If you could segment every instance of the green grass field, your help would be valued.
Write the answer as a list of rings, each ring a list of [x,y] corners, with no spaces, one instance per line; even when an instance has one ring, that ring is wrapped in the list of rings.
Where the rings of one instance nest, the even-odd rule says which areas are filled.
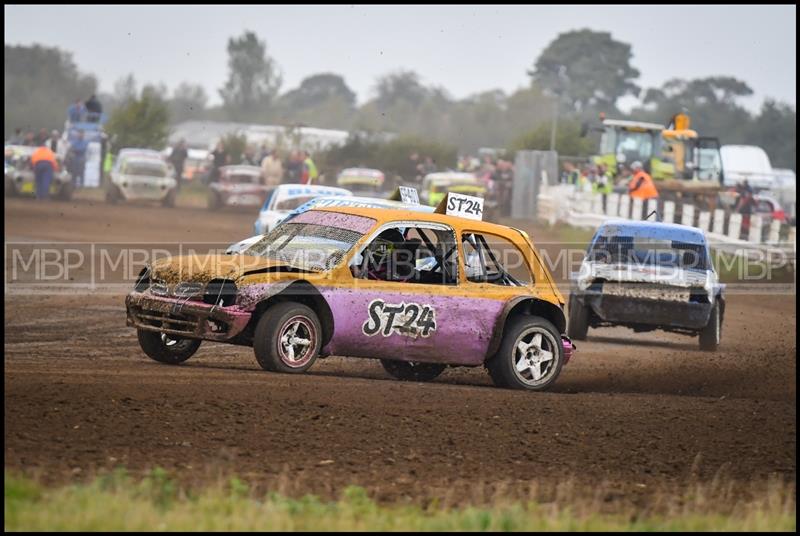
[[[706,489],[697,487],[680,496],[661,500],[660,514],[645,511],[601,514],[602,505],[577,500],[567,504],[522,503],[499,499],[490,507],[469,507],[445,509],[434,506],[383,506],[372,501],[361,487],[345,488],[339,500],[327,502],[311,496],[294,499],[272,493],[258,497],[238,478],[199,490],[188,491],[180,487],[162,470],[156,469],[137,482],[121,470],[97,478],[91,483],[48,488],[33,480],[5,473],[5,514],[4,529],[8,531],[69,530],[105,531],[168,530],[184,531],[229,530],[290,531],[400,531],[566,531],[700,531],[711,530],[754,531],[796,531],[795,486],[772,482],[758,500],[722,505]]]

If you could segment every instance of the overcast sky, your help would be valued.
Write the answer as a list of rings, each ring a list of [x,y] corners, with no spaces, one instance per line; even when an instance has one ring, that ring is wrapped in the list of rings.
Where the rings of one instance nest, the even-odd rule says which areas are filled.
[[[746,81],[756,93],[743,104],[757,110],[766,96],[796,105],[796,6],[470,6],[5,6],[5,44],[42,44],[60,47],[72,53],[79,68],[98,77],[102,91],[111,91],[114,82],[131,71],[140,82],[164,82],[171,90],[184,80],[204,85],[213,105],[220,101],[217,89],[223,85],[227,74],[227,39],[249,28],[264,40],[284,75],[283,91],[297,86],[304,77],[319,72],[339,72],[362,101],[370,97],[377,76],[402,68],[418,71],[424,83],[443,86],[456,98],[497,87],[509,92],[528,84],[527,72],[546,45],[562,32],[582,28],[609,31],[615,39],[632,44],[632,64],[642,72],[638,84],[645,87],[657,86],[672,77],[688,78],[727,74]]]

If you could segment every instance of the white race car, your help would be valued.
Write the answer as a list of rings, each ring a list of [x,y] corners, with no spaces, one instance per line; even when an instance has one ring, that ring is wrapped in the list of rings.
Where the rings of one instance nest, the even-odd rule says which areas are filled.
[[[585,341],[589,327],[626,326],[638,333],[657,329],[699,337],[699,345],[702,350],[715,351],[719,347],[725,308],[724,289],[714,268],[706,237],[701,229],[681,225],[643,221],[611,220],[601,224],[592,240],[579,272],[574,277],[569,303],[569,338]]]
[[[168,165],[157,152],[144,150],[122,150],[110,174],[110,183],[107,190],[106,198],[109,203],[116,203],[120,201],[141,200],[160,201],[164,206],[173,207],[177,193],[177,183]]]
[[[341,188],[318,185],[282,184],[269,191],[254,226],[254,232],[258,235],[267,233],[291,213],[295,209],[312,199],[322,196],[349,196],[353,194],[348,190]]]

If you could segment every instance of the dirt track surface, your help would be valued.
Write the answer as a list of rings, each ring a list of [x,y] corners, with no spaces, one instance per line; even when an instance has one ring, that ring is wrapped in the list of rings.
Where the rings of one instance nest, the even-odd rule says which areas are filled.
[[[533,480],[546,488],[568,480],[587,491],[600,486],[617,491],[610,500],[641,501],[657,490],[683,487],[694,478],[706,482],[721,472],[740,484],[777,474],[790,483],[796,480],[796,296],[730,296],[719,353],[698,352],[696,339],[663,333],[636,334],[623,328],[593,330],[548,393],[523,393],[493,388],[484,369],[451,369],[430,384],[390,381],[377,361],[336,357],[318,361],[308,375],[292,376],[261,372],[250,349],[206,342],[196,356],[177,368],[148,360],[139,349],[133,329],[125,327],[124,295],[7,296],[5,300],[5,467],[60,481],[85,478],[98,470],[123,465],[135,472],[161,465],[191,483],[234,473],[263,487],[281,486],[285,492],[333,495],[350,483],[363,485],[381,500],[423,500],[438,496],[456,502],[481,500],[482,490],[527,489]],[[213,240],[232,242],[248,236],[255,214],[231,211],[210,216],[206,210],[102,205],[85,201],[39,205],[29,200],[11,200],[5,210],[6,240],[122,241]]]

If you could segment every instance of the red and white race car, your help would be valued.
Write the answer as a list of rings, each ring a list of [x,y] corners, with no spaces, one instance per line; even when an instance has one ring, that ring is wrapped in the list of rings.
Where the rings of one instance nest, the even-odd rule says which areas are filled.
[[[261,182],[261,171],[259,167],[247,165],[231,165],[220,168],[219,179],[209,185],[208,208],[212,210],[218,209],[224,206],[250,206],[259,207],[264,203],[270,188]]]

